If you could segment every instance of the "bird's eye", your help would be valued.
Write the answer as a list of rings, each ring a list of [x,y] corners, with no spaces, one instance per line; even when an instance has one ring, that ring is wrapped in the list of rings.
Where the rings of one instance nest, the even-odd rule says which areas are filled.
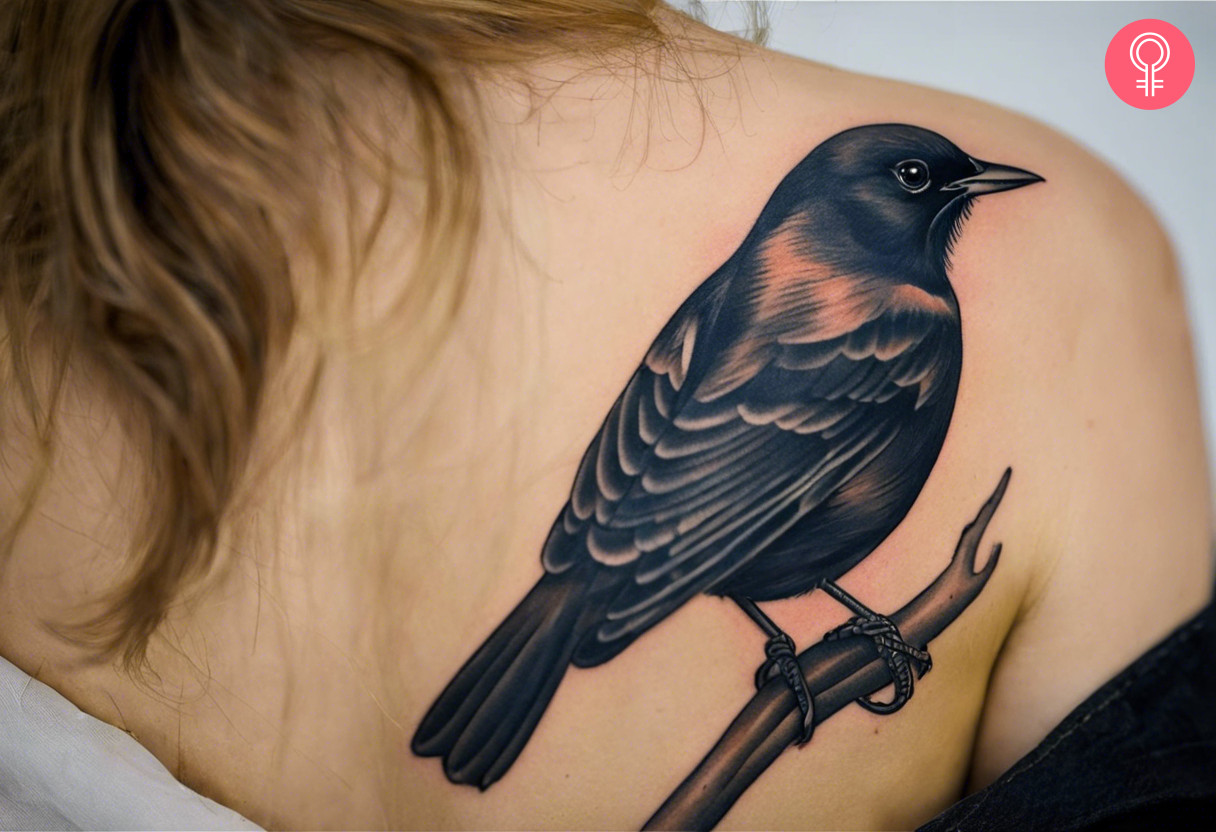
[[[902,161],[893,169],[894,174],[902,187],[913,193],[919,193],[927,188],[930,180],[928,167],[925,162],[917,159]]]

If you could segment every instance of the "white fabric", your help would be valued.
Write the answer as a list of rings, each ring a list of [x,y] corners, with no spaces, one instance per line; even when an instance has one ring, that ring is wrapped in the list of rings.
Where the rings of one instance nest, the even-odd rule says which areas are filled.
[[[165,829],[256,830],[260,828],[236,813],[193,792],[175,780],[160,762],[126,733],[85,714],[49,687],[36,681],[0,657],[0,830]]]

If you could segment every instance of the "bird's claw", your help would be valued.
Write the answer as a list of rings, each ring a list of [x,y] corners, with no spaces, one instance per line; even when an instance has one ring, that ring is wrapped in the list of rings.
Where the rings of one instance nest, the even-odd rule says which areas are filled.
[[[784,679],[795,697],[802,716],[801,732],[797,743],[800,747],[810,741],[814,731],[814,710],[812,698],[796,656],[795,645],[788,635],[782,633],[769,639],[765,647],[766,661],[757,669],[755,680],[757,689],[761,688],[769,681],[779,675]]]
[[[858,698],[857,703],[865,709],[877,714],[889,714],[899,710],[913,696],[914,676],[921,677],[932,668],[932,659],[929,653],[906,642],[893,622],[883,616],[875,615],[867,617],[854,617],[843,625],[825,634],[824,640],[829,641],[858,636],[872,639],[880,656],[886,663],[895,688],[894,698],[889,702],[877,702],[867,697]]]

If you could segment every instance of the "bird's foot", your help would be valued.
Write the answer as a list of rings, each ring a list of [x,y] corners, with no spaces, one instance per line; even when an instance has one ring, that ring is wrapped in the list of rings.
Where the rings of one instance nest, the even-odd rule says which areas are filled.
[[[765,646],[766,661],[757,669],[755,678],[756,688],[761,688],[774,677],[780,676],[784,679],[794,695],[802,716],[801,733],[797,744],[801,746],[810,741],[814,731],[814,710],[812,698],[796,656],[795,645],[788,635],[782,632],[769,638]]]
[[[865,709],[877,714],[889,714],[897,711],[913,696],[914,676],[921,677],[932,668],[932,659],[929,653],[906,642],[893,622],[883,616],[873,615],[854,617],[843,625],[825,634],[824,640],[829,641],[858,636],[872,639],[880,656],[886,663],[895,688],[894,696],[890,702],[877,702],[867,697],[858,698],[857,703]]]

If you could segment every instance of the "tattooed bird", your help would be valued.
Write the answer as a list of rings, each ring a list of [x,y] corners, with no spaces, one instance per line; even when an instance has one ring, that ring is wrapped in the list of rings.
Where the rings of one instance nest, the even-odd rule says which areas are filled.
[[[803,742],[813,728],[812,701],[797,663],[793,643],[756,605],[823,588],[857,616],[828,637],[872,637],[896,684],[891,702],[858,701],[879,714],[895,711],[911,696],[913,674],[928,670],[929,654],[905,643],[894,626],[833,583],[873,551],[905,517],[935,464],[952,415],[963,360],[959,308],[947,276],[951,248],[976,197],[1043,181],[1031,172],[976,160],[937,133],[908,125],[886,124],[852,128],[821,143],[782,180],[741,245],[674,313],[617,399],[582,458],[568,499],[541,551],[544,576],[450,681],[417,728],[411,747],[420,756],[442,756],[448,779],[487,788],[512,765],[536,726],[569,665],[588,668],[609,660],[700,592],[733,599],[769,636],[756,684],[778,675],[790,686],[803,713]]]

